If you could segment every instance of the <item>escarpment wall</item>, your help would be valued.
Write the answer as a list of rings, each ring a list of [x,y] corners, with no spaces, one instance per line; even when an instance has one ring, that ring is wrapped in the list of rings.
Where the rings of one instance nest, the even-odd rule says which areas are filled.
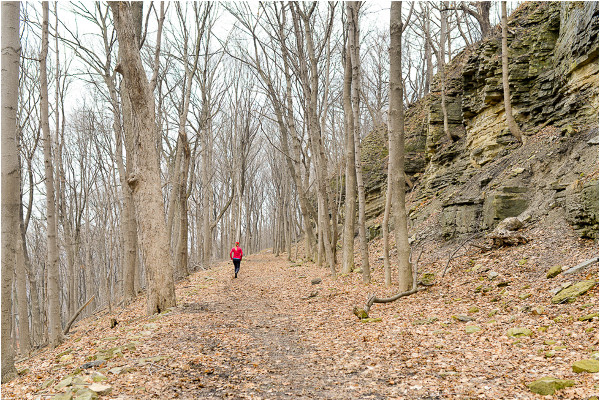
[[[446,97],[450,131],[458,140],[451,142],[444,136],[438,76],[431,94],[408,109],[406,122],[407,162],[405,168],[410,179],[417,182],[409,198],[413,203],[409,215],[413,230],[432,217],[445,239],[491,229],[506,217],[518,216],[529,221],[543,221],[560,213],[581,236],[598,238],[598,2],[529,2],[521,5],[509,18],[509,76],[513,114],[524,134],[524,144],[518,144],[506,127],[503,100],[500,28],[496,27],[492,36],[459,54],[447,68]],[[371,187],[371,199],[377,206],[370,215],[371,223],[382,210],[387,152],[377,184]],[[383,127],[377,135],[388,140]]]

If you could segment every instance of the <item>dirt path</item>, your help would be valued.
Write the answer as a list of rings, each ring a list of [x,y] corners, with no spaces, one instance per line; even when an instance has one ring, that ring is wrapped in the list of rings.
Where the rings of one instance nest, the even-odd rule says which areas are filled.
[[[309,263],[299,264],[265,253],[244,258],[239,278],[234,280],[232,264],[222,263],[209,270],[197,272],[176,286],[178,307],[160,315],[146,317],[144,296],[128,307],[79,322],[66,342],[55,350],[48,350],[17,365],[19,369],[30,369],[10,383],[2,385],[2,398],[48,399],[71,388],[75,392],[77,382],[90,383],[94,375],[101,373],[113,392],[100,398],[139,399],[458,399],[521,399],[544,398],[529,391],[526,384],[544,376],[574,380],[575,386],[557,392],[552,398],[586,398],[598,393],[598,374],[572,372],[572,362],[590,358],[598,349],[598,318],[579,322],[578,317],[598,311],[598,287],[569,304],[551,305],[549,292],[565,279],[546,280],[546,265],[558,263],[573,265],[592,256],[595,251],[588,242],[574,241],[549,245],[543,236],[522,247],[458,258],[446,279],[418,295],[390,304],[374,306],[371,316],[383,318],[381,322],[360,323],[351,312],[354,305],[363,304],[369,294],[390,295],[395,291],[381,286],[381,267],[373,260],[375,284],[364,286],[358,273],[332,280],[327,270]],[[517,338],[506,336],[507,330],[516,327],[532,329],[532,336]],[[446,261],[434,262],[422,262],[423,269],[439,275]],[[598,279],[597,269],[588,270],[568,280]],[[99,366],[81,370],[82,364],[95,359],[107,359]],[[69,387],[61,388],[59,381],[75,376]],[[465,323],[452,318],[464,314],[473,320]],[[487,278],[492,269],[500,275],[493,282]],[[109,328],[110,317],[118,318],[117,328]],[[479,330],[469,334],[466,326],[476,326]],[[540,249],[545,249],[543,261],[539,258]],[[317,284],[310,284],[315,277],[323,280]]]

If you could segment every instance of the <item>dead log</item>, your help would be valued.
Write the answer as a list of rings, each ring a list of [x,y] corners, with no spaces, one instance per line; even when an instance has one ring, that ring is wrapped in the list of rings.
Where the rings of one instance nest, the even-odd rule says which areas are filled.
[[[577,272],[599,261],[599,257],[598,256],[583,262],[578,265],[571,268],[563,272],[563,274],[572,274]]]
[[[63,332],[63,335],[66,335],[74,322],[79,315],[92,300],[94,299],[95,295],[94,295],[82,306],[81,306],[79,310],[77,310],[67,324]]]

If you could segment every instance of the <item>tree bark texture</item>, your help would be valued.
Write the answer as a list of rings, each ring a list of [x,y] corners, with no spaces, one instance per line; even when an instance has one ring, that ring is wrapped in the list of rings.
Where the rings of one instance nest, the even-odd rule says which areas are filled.
[[[445,60],[445,44],[447,33],[447,11],[443,10],[447,7],[447,2],[442,2],[442,6],[440,26],[440,40],[439,51],[440,55],[438,59],[439,63],[441,90],[441,106],[443,117],[443,126],[444,132],[450,143],[454,141],[449,131],[448,120],[448,116],[446,104],[446,93]]]
[[[520,142],[522,142],[522,134],[512,114],[512,108],[510,96],[508,62],[508,39],[507,16],[506,1],[501,1],[502,15],[502,72],[503,92],[505,111],[505,116],[508,128],[513,136]]]
[[[357,194],[356,183],[355,152],[354,139],[354,121],[351,96],[352,78],[352,66],[351,55],[346,51],[344,66],[343,104],[344,108],[346,138],[345,147],[345,204],[342,259],[342,274],[348,274],[354,269],[354,236],[356,220],[356,198]]]
[[[392,177],[392,196],[394,224],[398,262],[399,280],[399,288],[401,292],[410,290],[413,284],[412,269],[409,259],[410,255],[410,247],[408,241],[408,232],[405,202],[404,157],[404,114],[401,60],[402,52],[402,15],[401,10],[402,2],[391,2],[390,19],[390,109],[389,132],[391,145],[389,154],[391,169],[394,173]]]
[[[355,150],[355,164],[359,206],[358,215],[359,236],[362,267],[361,265],[363,283],[369,283],[371,279],[370,275],[369,252],[366,231],[365,210],[366,206],[365,193],[362,171],[361,155],[362,151],[360,129],[360,108],[359,101],[360,79],[359,22],[358,18],[359,12],[360,2],[354,1],[349,3],[350,24],[349,35],[349,51],[352,64],[352,86],[351,91],[353,118],[354,122],[353,127],[353,135]]]
[[[131,110],[123,109],[123,113],[129,113],[134,130],[133,135],[133,172],[128,178],[128,184],[132,188],[137,217],[139,240],[143,253],[144,262],[148,275],[148,287],[147,310],[149,314],[158,313],[176,305],[173,275],[173,267],[170,256],[169,243],[164,215],[164,203],[161,188],[160,173],[156,146],[157,128],[155,118],[155,108],[152,86],[148,81],[141,60],[138,42],[134,29],[132,10],[130,5],[124,2],[110,2],[119,43],[120,62],[117,68],[122,75],[125,88],[125,96],[130,100]]]
[[[48,23],[49,7],[47,2],[42,4],[43,10],[42,39],[42,50],[40,56],[41,109],[41,122],[44,139],[44,155],[46,190],[47,222],[47,244],[48,308],[49,337],[51,345],[55,347],[59,345],[62,340],[62,335],[59,296],[60,292],[59,281],[59,258],[57,236],[57,227],[56,206],[54,184],[54,172],[52,158],[52,140],[50,135],[49,118],[47,66],[48,44]]]
[[[1,99],[2,106],[1,121],[2,152],[1,163],[1,228],[2,234],[1,243],[2,247],[1,272],[2,289],[1,310],[1,382],[5,383],[17,376],[14,364],[14,350],[11,337],[12,319],[11,311],[12,307],[11,293],[13,277],[13,271],[15,267],[19,231],[20,185],[20,180],[17,144],[17,115],[20,55],[19,2],[1,2],[1,46],[2,50],[1,63],[2,72],[1,77],[2,92]]]

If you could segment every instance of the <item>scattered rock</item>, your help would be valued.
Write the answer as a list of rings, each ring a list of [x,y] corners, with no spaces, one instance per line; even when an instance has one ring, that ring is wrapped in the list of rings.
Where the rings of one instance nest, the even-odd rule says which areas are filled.
[[[73,360],[73,355],[71,354],[68,354],[64,355],[59,358],[59,362],[67,362]]]
[[[40,389],[45,389],[47,388],[54,383],[54,379],[50,378],[46,380],[42,383]]]
[[[572,285],[562,290],[558,293],[552,298],[552,303],[557,304],[569,301],[587,292],[592,288],[596,286],[597,282],[594,280],[585,280]]]
[[[53,399],[51,400],[72,400],[73,398],[72,390],[70,389],[69,388],[66,392],[57,394],[51,398]]]
[[[555,356],[556,352],[555,350],[553,350],[545,352],[544,357],[547,358],[551,358]]]
[[[531,313],[534,315],[540,315],[545,314],[545,308],[542,306],[537,306],[533,308],[532,307]]]
[[[590,145],[598,145],[599,143],[599,136],[595,136],[597,137],[594,137],[589,140],[588,140],[587,144]]]
[[[582,360],[573,363],[572,368],[573,372],[578,373],[586,372],[591,373],[595,373],[599,372],[599,361],[595,359],[588,359]]]
[[[25,368],[23,369],[18,371],[18,375],[21,376],[28,374],[30,371],[30,369],[29,368]]]
[[[101,382],[106,380],[108,379],[105,375],[96,372],[92,374],[92,378],[93,382]]]
[[[94,400],[98,399],[98,394],[94,391],[89,388],[85,387],[87,388],[82,388],[77,390],[73,398],[73,399],[78,400]]]
[[[66,376],[63,380],[59,381],[55,387],[58,391],[60,391],[66,387],[71,385],[73,380],[73,377],[71,376]]]
[[[353,312],[360,320],[368,318],[368,314],[364,309],[356,307],[353,308]]]
[[[69,348],[64,351],[60,352],[56,357],[57,358],[59,358],[65,355],[69,354],[74,350],[71,348]]]
[[[111,386],[98,383],[94,383],[88,388],[91,390],[96,393],[100,395],[104,395],[109,393],[113,390]]]
[[[424,319],[420,320],[417,320],[412,323],[414,325],[420,325],[431,324],[438,320],[438,318],[436,317],[431,317],[429,318]]]
[[[311,284],[314,285],[320,284],[322,281],[322,279],[320,278],[315,278],[311,280]]]
[[[471,317],[464,315],[452,315],[452,318],[459,321],[464,322],[474,321],[475,319]]]
[[[465,329],[466,333],[469,334],[477,332],[483,330],[480,327],[476,326],[466,326]]]
[[[477,307],[471,307],[468,311],[468,313],[472,314],[475,313],[479,312],[479,308]]]
[[[500,275],[498,274],[500,273],[498,273],[494,271],[490,271],[488,274],[488,278],[489,280],[493,280]]]
[[[506,333],[506,335],[510,337],[515,337],[530,336],[534,333],[529,329],[525,328],[510,328]]]
[[[158,355],[158,356],[143,358],[138,359],[138,363],[143,364],[145,364],[149,362],[158,362],[168,358],[165,356]]]
[[[519,295],[519,299],[524,300],[532,296],[530,295],[532,294],[526,293],[528,294],[523,294]]]
[[[548,271],[546,275],[547,279],[553,278],[555,277],[562,272],[562,266],[558,265],[551,267]]]
[[[96,360],[89,362],[86,363],[81,366],[81,369],[86,369],[94,367],[99,367],[103,366],[106,362],[106,360],[102,359],[96,359]]]
[[[360,322],[363,323],[380,322],[382,321],[382,318],[364,318],[366,319],[361,319]]]
[[[597,311],[596,313],[594,313],[579,317],[578,320],[581,321],[592,321],[596,316],[596,319],[599,315]]]
[[[146,330],[153,330],[158,328],[158,324],[156,323],[151,323],[143,325],[143,329]]]
[[[564,388],[573,386],[575,383],[571,380],[562,380],[551,377],[544,377],[526,385],[531,391],[537,394],[544,395],[553,395],[556,391]]]
[[[435,279],[435,274],[433,273],[423,273],[420,281],[425,285],[430,285],[434,283]]]
[[[510,281],[502,281],[497,284],[497,287],[501,288],[506,287],[510,285]]]

